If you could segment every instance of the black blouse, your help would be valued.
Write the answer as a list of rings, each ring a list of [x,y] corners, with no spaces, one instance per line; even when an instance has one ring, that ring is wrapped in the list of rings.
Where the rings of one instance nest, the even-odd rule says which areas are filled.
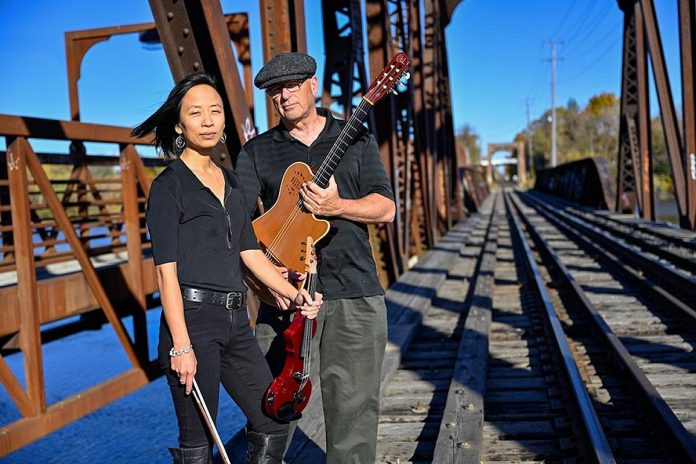
[[[179,284],[221,291],[246,291],[241,270],[240,251],[260,248],[249,219],[241,185],[235,173],[222,167],[225,179],[224,207],[210,189],[206,188],[182,160],[176,158],[153,180],[146,208],[146,220],[151,239],[155,265],[176,261]]]

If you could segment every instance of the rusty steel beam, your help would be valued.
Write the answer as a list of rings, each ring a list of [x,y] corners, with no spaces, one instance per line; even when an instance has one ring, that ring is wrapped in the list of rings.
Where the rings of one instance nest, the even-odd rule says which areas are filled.
[[[643,78],[640,74],[639,69],[644,70],[647,57],[644,49],[638,50],[639,39],[643,38],[643,24],[639,6],[635,3],[624,5],[624,19],[621,106],[618,161],[616,211],[632,212],[637,205],[644,212],[642,197],[643,199],[641,160],[641,139],[639,131],[640,127],[638,120],[639,115],[649,102],[643,98],[644,94],[640,90],[639,79]]]
[[[429,175],[431,199],[430,204],[431,219],[434,227],[433,233],[437,239],[452,225],[451,213],[452,171],[451,159],[457,161],[453,153],[454,139],[454,131],[452,125],[447,58],[443,24],[444,20],[442,6],[440,0],[425,0],[425,30],[423,59],[425,100],[428,118],[427,127],[431,134],[430,140]]]
[[[37,282],[38,294],[38,316],[40,325],[99,309],[99,302],[89,289],[89,285],[82,273],[72,273],[57,276],[50,279],[42,279]],[[122,262],[116,266],[97,269],[100,280],[104,283],[107,292],[119,312],[126,311],[132,303],[126,296],[128,291],[124,283],[131,277],[128,262]],[[20,315],[17,285],[9,285],[0,289],[0,307],[4,308],[3,316],[0,320],[0,336],[7,336],[20,331]],[[157,291],[157,285],[152,257],[145,257],[142,263],[142,271],[145,293],[150,294]]]
[[[19,311],[19,342],[24,358],[26,385],[26,397],[28,404],[18,401],[22,396],[11,395],[19,407],[25,417],[33,417],[46,412],[46,401],[41,344],[40,325],[37,312],[38,296],[34,251],[28,193],[27,159],[30,155],[26,139],[17,138],[7,148],[7,162],[12,211],[12,224],[14,228],[14,239],[16,270],[18,283],[17,288]],[[3,385],[14,385],[3,370]]]
[[[695,93],[696,79],[694,75],[694,68],[696,64],[696,50],[693,45],[696,38],[696,6],[692,0],[679,0],[680,47],[681,53],[682,91],[683,132],[687,190],[687,219],[692,230],[696,230],[696,97]]]
[[[637,122],[638,136],[637,140],[638,144],[639,160],[638,158],[640,177],[636,176],[639,181],[640,191],[640,210],[643,218],[647,220],[655,220],[655,201],[653,175],[652,134],[650,118],[649,89],[647,49],[645,41],[645,29],[642,12],[639,4],[633,6],[636,27],[635,32],[636,75],[636,82],[638,103],[635,118]]]
[[[81,66],[84,56],[89,49],[96,44],[107,40],[114,35],[140,32],[152,28],[154,25],[150,23],[143,23],[125,26],[119,26],[81,31],[71,31],[65,32],[66,57],[68,77],[68,84],[71,118],[73,120],[80,120],[79,107],[79,97],[77,84],[81,76]]]
[[[196,72],[205,72],[217,78],[219,91],[225,104],[227,142],[213,155],[215,161],[232,168],[237,155],[244,143],[256,134],[255,128],[250,111],[246,104],[246,96],[239,73],[237,69],[226,23],[219,0],[193,0],[184,2],[175,0],[150,0],[150,4],[158,31],[175,81],[179,81],[186,75]]]
[[[330,108],[335,112],[341,112],[346,120],[349,116],[357,103],[367,89],[367,75],[364,59],[361,2],[357,0],[322,0],[323,25],[326,56],[323,81],[322,106]],[[374,127],[373,117],[375,113],[370,113],[370,127]]]
[[[652,0],[639,0],[641,4],[652,67],[657,93],[665,139],[674,181],[675,195],[679,212],[681,227],[690,227],[687,215],[687,195],[682,144],[680,139],[676,113],[673,100],[657,21]]]
[[[14,238],[11,227],[4,226],[12,223],[11,211],[7,211],[2,207],[10,205],[10,191],[8,183],[1,183],[0,188],[0,236],[3,245],[0,251],[0,263],[5,261],[14,260],[14,252],[7,249],[13,246]],[[3,160],[3,155],[6,159],[6,154],[0,153],[0,179],[8,179],[8,170],[6,160]],[[10,143],[6,137],[6,145],[9,147]]]
[[[360,0],[322,0],[322,11],[324,22],[324,41],[326,52],[323,86],[322,105],[336,112],[342,113],[344,118],[348,118],[357,104],[357,100],[363,96],[368,87],[367,73],[365,69],[362,27],[363,18]],[[383,225],[379,226],[369,225],[370,240],[380,282],[385,288],[395,281],[403,267],[398,250],[398,234],[393,225]],[[368,117],[369,126],[375,131],[376,125],[375,114],[373,110]],[[391,175],[392,160],[390,156],[384,166]],[[382,71],[382,65],[376,72]]]
[[[418,255],[435,244],[433,215],[430,199],[430,159],[432,155],[431,145],[432,131],[429,124],[430,118],[427,109],[427,97],[424,87],[426,82],[424,64],[424,52],[421,16],[422,11],[419,0],[409,1],[409,52],[411,59],[413,93],[415,145],[414,161],[415,167],[413,180],[414,202],[413,228],[412,233]]]
[[[280,53],[287,52],[307,52],[304,7],[304,0],[259,0],[262,27],[263,43],[263,51],[264,63]],[[277,114],[270,98],[266,98],[267,118],[269,128],[279,124],[279,115]]]
[[[385,100],[374,108],[375,133],[384,165],[390,178],[396,202],[396,213],[394,223],[386,225],[384,241],[395,237],[396,263],[399,275],[407,270],[410,251],[411,219],[412,210],[411,191],[411,153],[413,149],[412,132],[412,103],[411,98],[412,90],[410,85],[405,94],[398,96],[390,94],[386,96]],[[408,38],[404,33],[403,6],[401,1],[367,0],[366,7],[369,59],[369,65],[373,78],[386,65],[394,54],[401,50],[408,50],[407,42]],[[396,32],[396,38],[391,32]]]
[[[126,145],[121,147],[120,161],[122,185],[122,195],[124,223],[126,230],[126,242],[129,268],[130,272],[126,284],[131,297],[136,303],[131,313],[133,317],[135,350],[143,366],[147,363],[149,354],[148,343],[147,323],[145,314],[147,310],[142,247],[143,235],[140,231],[146,226],[141,218],[141,209],[139,200],[138,181],[136,171],[136,164],[139,157],[133,145]]]
[[[438,37],[438,21],[436,7],[438,0],[424,0],[424,45],[422,58],[423,80],[422,84],[424,101],[423,107],[425,119],[425,129],[428,134],[429,149],[427,153],[425,178],[426,182],[427,194],[426,198],[428,206],[427,210],[430,216],[430,233],[433,238],[433,242],[440,238],[438,217],[440,194],[438,176],[438,132],[440,128],[438,124],[439,117],[437,109],[438,97],[436,85]]]
[[[98,124],[93,124],[74,121],[67,121],[27,117],[0,114],[0,135],[15,137],[26,137],[65,140],[75,140],[110,143],[123,143],[144,144],[143,140],[130,136],[131,128]]]
[[[115,377],[47,408],[46,412],[40,416],[23,418],[0,429],[0,457],[8,454],[120,398],[148,384],[149,380],[143,369],[133,368]]]
[[[143,37],[147,36],[151,37],[150,41],[160,39],[154,22],[65,32],[66,59],[68,76],[68,87],[70,103],[71,120],[80,120],[80,113],[78,83],[81,77],[81,66],[85,55],[90,48],[98,43],[108,40],[113,36],[134,33],[138,33]],[[236,47],[238,60],[242,64],[244,71],[244,80],[248,106],[253,114],[253,82],[251,76],[251,60],[248,21],[248,16],[245,12],[225,15],[225,20],[232,40]]]

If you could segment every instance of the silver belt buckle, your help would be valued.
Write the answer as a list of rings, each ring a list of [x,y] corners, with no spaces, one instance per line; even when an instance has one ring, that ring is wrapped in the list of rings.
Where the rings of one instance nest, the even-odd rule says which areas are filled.
[[[226,299],[225,306],[227,310],[229,310],[236,309],[229,306],[232,304],[234,304],[234,297],[237,296],[232,293],[234,292],[231,292],[227,294]]]

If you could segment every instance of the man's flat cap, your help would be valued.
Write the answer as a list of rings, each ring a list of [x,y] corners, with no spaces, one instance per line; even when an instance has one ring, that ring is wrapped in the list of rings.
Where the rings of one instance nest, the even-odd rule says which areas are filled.
[[[302,53],[294,52],[278,54],[265,64],[255,77],[254,82],[255,86],[261,89],[265,89],[279,83],[295,80],[306,79],[314,75],[316,71],[317,63],[312,57]]]

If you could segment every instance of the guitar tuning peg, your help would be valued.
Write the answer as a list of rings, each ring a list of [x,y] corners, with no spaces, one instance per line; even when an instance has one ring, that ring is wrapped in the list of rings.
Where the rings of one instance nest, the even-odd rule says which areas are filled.
[[[410,72],[405,72],[402,77],[406,80],[409,80],[411,76]]]
[[[393,88],[391,88],[387,91],[390,93],[394,95],[398,95],[398,92]]]

